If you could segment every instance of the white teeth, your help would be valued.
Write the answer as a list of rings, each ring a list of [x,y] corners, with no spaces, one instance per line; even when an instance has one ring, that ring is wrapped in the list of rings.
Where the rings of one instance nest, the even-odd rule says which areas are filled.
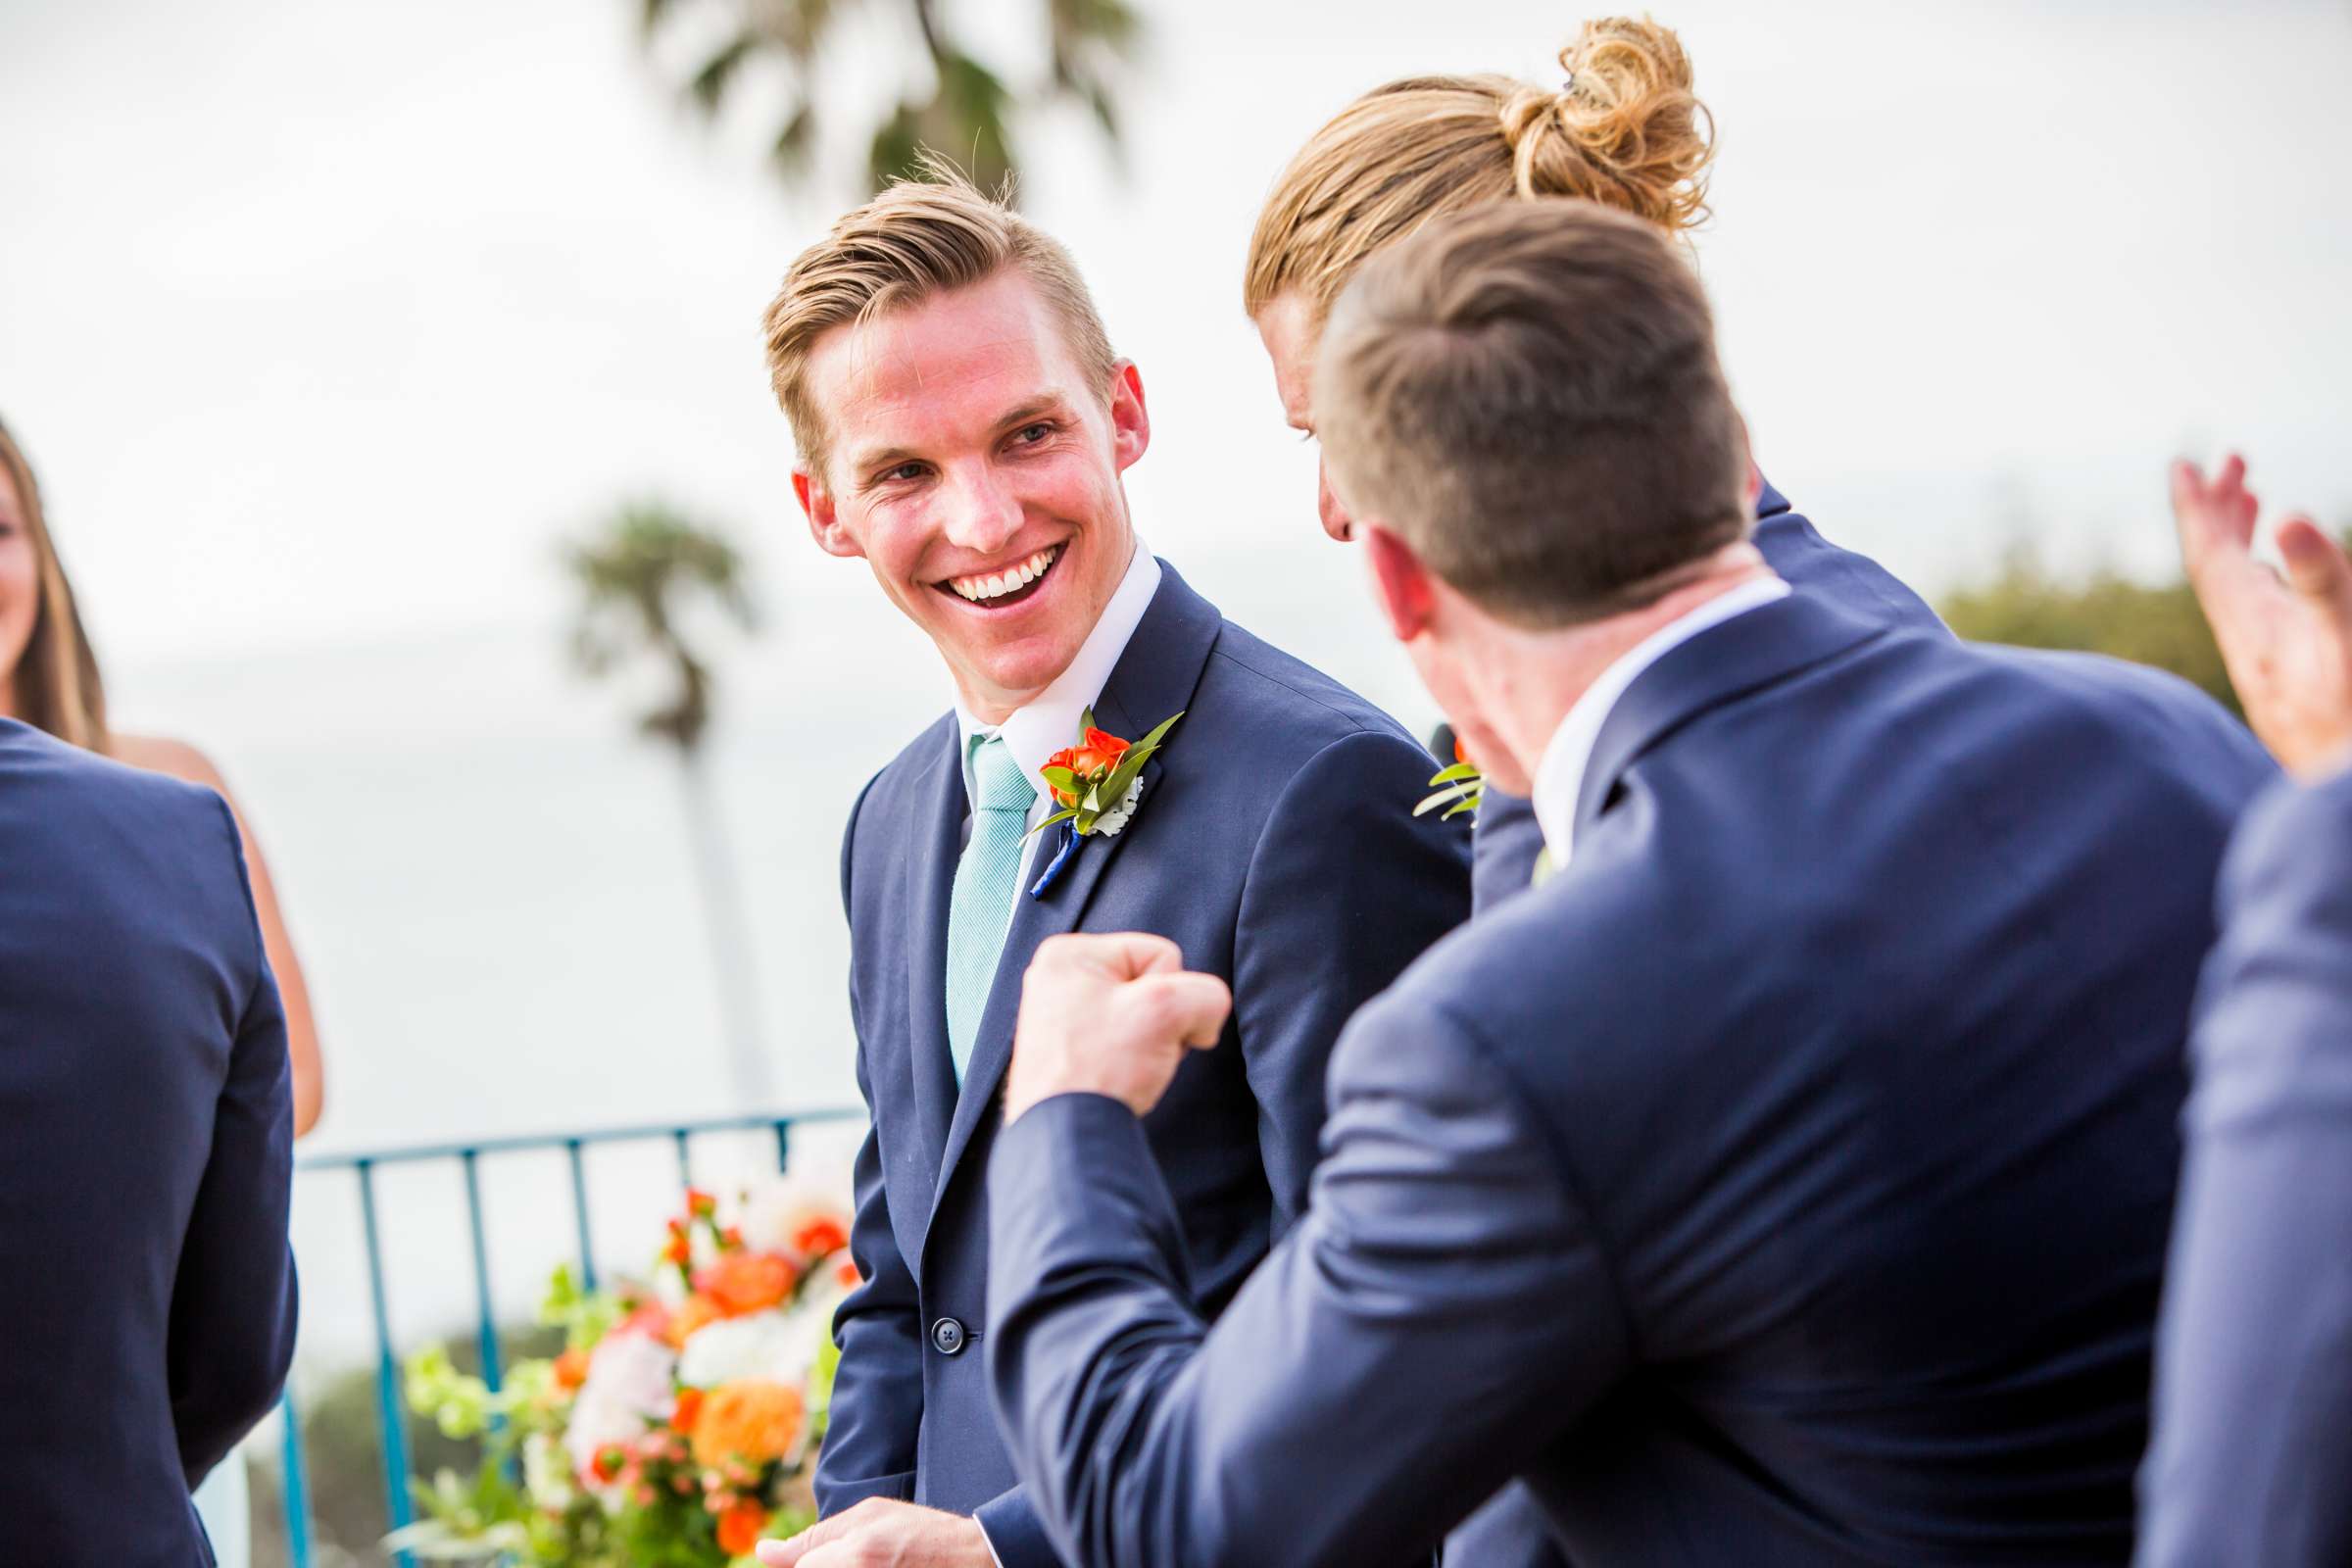
[[[1037,553],[1023,562],[1001,572],[950,579],[948,586],[958,595],[974,603],[1002,597],[1027,585],[1042,575],[1057,557],[1060,547],[1056,546]]]

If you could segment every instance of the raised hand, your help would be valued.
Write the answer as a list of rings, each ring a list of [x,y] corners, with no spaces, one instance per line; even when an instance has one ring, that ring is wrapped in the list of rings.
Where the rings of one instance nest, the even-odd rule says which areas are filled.
[[[2259,502],[2245,486],[2245,463],[2233,454],[2210,480],[2192,464],[2177,463],[2172,473],[2172,497],[2187,576],[2219,644],[2230,679],[2256,734],[2285,767],[2305,777],[2334,770],[2352,747],[2352,563],[2307,514],[2290,515],[2277,530],[2284,575],[2252,556]]]
[[[1009,1122],[1042,1099],[1067,1092],[1095,1092],[1119,1101],[1140,1116],[1155,1106],[1185,1057],[1186,1049],[1214,1047],[1231,1007],[1231,994],[1222,979],[1184,970],[1178,946],[1164,938],[1140,933],[1060,935],[1041,944],[1024,977],[1013,1056],[1005,1079],[1005,1115]]]
[[[892,1499],[869,1498],[785,1541],[760,1543],[756,1555],[766,1568],[995,1568],[995,1556],[980,1526],[972,1518]]]

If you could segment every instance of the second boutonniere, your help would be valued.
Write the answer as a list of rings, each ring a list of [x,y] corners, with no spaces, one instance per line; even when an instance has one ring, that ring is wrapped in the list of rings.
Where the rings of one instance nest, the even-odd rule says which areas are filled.
[[[1057,876],[1083,837],[1116,835],[1126,827],[1139,805],[1143,768],[1184,712],[1170,716],[1134,743],[1100,730],[1090,708],[1082,714],[1079,743],[1054,754],[1039,771],[1058,808],[1030,831],[1037,832],[1060,825],[1064,829],[1059,851],[1029,892],[1040,898]]]
[[[1482,770],[1468,760],[1458,739],[1454,747],[1455,761],[1433,776],[1429,782],[1433,786],[1445,786],[1416,805],[1413,814],[1417,817],[1441,807],[1445,808],[1441,820],[1465,812],[1475,812],[1482,803],[1484,783]]]

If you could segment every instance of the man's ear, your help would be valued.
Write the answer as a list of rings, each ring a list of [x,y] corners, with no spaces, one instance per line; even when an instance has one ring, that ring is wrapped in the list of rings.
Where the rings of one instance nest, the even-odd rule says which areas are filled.
[[[1114,366],[1108,403],[1115,466],[1122,472],[1142,457],[1150,445],[1151,425],[1139,370],[1132,361],[1120,360]]]
[[[832,495],[821,479],[812,476],[805,465],[795,465],[792,478],[794,492],[808,519],[812,537],[820,549],[836,557],[857,558],[864,556],[862,546],[840,520]]]
[[[1380,523],[1358,521],[1355,529],[1365,544],[1378,602],[1397,641],[1410,643],[1432,623],[1436,609],[1435,581],[1407,543]]]

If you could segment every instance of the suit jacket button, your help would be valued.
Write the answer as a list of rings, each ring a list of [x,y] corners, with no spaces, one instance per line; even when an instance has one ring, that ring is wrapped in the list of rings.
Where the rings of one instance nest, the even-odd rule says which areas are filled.
[[[967,1339],[963,1324],[952,1317],[942,1317],[932,1325],[931,1340],[936,1349],[944,1355],[955,1356],[964,1348]]]

